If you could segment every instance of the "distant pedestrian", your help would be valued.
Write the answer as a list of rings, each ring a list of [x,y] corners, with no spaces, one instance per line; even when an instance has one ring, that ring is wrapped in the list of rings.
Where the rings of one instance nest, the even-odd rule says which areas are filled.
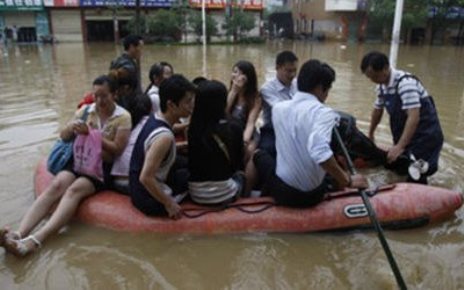
[[[141,70],[140,66],[143,46],[144,44],[143,40],[140,36],[134,35],[130,35],[125,37],[123,42],[124,50],[123,54],[111,62],[110,69],[112,75],[120,75],[119,70],[124,70],[132,76],[135,76],[137,80],[137,93],[142,93],[141,78]]]

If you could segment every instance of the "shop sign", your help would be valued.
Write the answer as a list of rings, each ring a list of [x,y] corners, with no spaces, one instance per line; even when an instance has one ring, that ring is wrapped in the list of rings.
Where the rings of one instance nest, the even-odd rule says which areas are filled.
[[[43,5],[42,0],[0,0],[0,11],[6,11],[4,10],[15,11],[38,11],[43,10]]]
[[[78,7],[79,5],[79,0],[44,0],[44,6],[47,7]]]
[[[113,6],[130,7],[135,7],[136,0],[80,0],[80,5],[90,7],[109,7]],[[140,7],[170,7],[178,0],[140,0]]]

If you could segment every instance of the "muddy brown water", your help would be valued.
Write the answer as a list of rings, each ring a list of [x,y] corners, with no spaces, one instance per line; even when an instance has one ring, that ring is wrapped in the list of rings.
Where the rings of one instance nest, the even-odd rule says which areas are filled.
[[[121,233],[74,222],[47,241],[41,251],[21,261],[0,251],[0,289],[150,289],[396,289],[396,282],[374,231],[306,234],[255,234],[204,236]],[[112,44],[59,44],[54,46],[21,46],[1,48],[0,67],[0,226],[17,226],[22,216],[33,201],[33,173],[38,161],[48,153],[60,127],[66,123],[82,95],[91,88],[92,79],[107,71],[110,60],[121,53],[121,48]],[[201,74],[229,83],[232,65],[239,59],[251,60],[257,68],[260,85],[274,74],[274,59],[277,52],[286,49],[293,50],[301,60],[317,58],[330,63],[337,72],[337,79],[329,96],[328,105],[354,114],[362,131],[367,131],[370,112],[374,98],[373,85],[359,72],[359,63],[364,53],[372,49],[388,52],[389,46],[372,44],[343,46],[338,43],[270,42],[263,45],[209,46],[204,56],[201,46],[145,46],[142,64],[144,86],[151,63],[162,60],[172,63],[176,71],[191,79]],[[464,154],[464,49],[455,47],[405,46],[399,48],[398,67],[418,75],[435,98],[445,136],[439,172],[431,179],[431,184],[462,191],[464,186],[462,179]],[[464,289],[464,212],[461,208],[453,218],[441,223],[415,229],[386,232],[388,241],[404,277],[410,289]],[[368,174],[373,183],[381,184],[396,177],[382,170],[369,170]],[[387,146],[391,140],[385,117],[377,132],[377,140]]]

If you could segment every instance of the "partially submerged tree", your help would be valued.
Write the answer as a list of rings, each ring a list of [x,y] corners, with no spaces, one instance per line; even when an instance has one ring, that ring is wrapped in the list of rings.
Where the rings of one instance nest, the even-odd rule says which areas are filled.
[[[233,35],[235,40],[239,40],[255,27],[255,20],[252,14],[245,12],[241,9],[235,7],[232,11],[232,15],[226,19],[225,23],[224,23],[223,27],[226,31],[227,35]]]
[[[396,1],[394,0],[371,0],[369,6],[368,12],[369,22],[369,31],[374,31],[381,32],[383,41],[387,41],[391,35],[394,17]],[[408,41],[410,30],[415,27],[420,26],[425,26],[427,15],[427,5],[424,5],[424,0],[405,0],[404,4],[402,20],[402,38]]]
[[[188,21],[189,25],[197,36],[200,39],[203,33],[202,28],[202,18],[201,11],[195,10],[191,10],[189,14]],[[207,40],[209,41],[211,36],[217,35],[218,31],[217,26],[218,24],[216,20],[210,15],[206,14],[206,32]]]
[[[437,36],[440,36],[440,42],[443,43],[445,38],[445,32],[448,27],[458,24],[459,26],[458,38],[460,36],[464,37],[464,22],[464,18],[458,12],[456,16],[453,12],[453,8],[464,8],[464,0],[428,0],[429,5],[430,9],[430,17],[429,19],[431,27],[431,33],[430,42],[431,44],[437,41]]]
[[[148,18],[148,26],[150,34],[159,37],[163,38],[165,40],[180,40],[182,30],[183,16],[178,14],[173,10],[166,10],[162,9],[157,11],[153,16]]]

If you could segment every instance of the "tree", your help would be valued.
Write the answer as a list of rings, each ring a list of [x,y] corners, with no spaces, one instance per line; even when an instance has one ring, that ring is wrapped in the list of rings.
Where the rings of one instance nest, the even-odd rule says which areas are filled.
[[[370,31],[381,31],[383,40],[387,41],[391,34],[393,24],[396,1],[394,0],[371,0],[369,6],[368,12],[369,22],[369,27]],[[408,40],[407,36],[412,28],[419,26],[425,26],[427,15],[427,5],[424,5],[424,0],[405,0],[404,4],[402,20],[402,38]]]
[[[187,27],[189,14],[191,10],[190,5],[188,0],[176,0],[173,4],[172,8],[171,8],[181,19],[181,31],[184,36],[184,39],[187,40],[187,33],[188,35]]]
[[[180,40],[180,35],[182,31],[182,15],[177,14],[175,10],[158,10],[153,16],[148,18],[148,25],[150,34],[167,39],[173,39]]]
[[[132,34],[137,34],[138,28],[137,30],[136,17],[134,16],[126,23],[125,28]],[[144,15],[140,15],[139,22],[140,27],[145,28],[146,28],[147,20],[145,16]]]
[[[196,10],[191,10],[189,14],[188,21],[190,26],[198,37],[200,38],[201,37],[203,33],[202,28],[202,16],[200,11]],[[206,17],[206,33],[207,39],[209,42],[210,37],[217,34],[218,31],[217,26],[217,21],[211,16],[207,14]]]
[[[454,23],[459,21],[460,30],[458,34],[462,33],[463,27],[462,29],[464,19],[459,14],[455,19],[451,13],[452,8],[459,7],[464,7],[464,0],[428,0],[429,7],[431,7],[430,11],[431,16],[429,20],[431,27],[431,33],[430,42],[431,44],[436,41],[437,35],[441,35],[441,42],[444,42],[445,33],[446,28],[450,26]]]
[[[234,39],[238,39],[238,40],[242,39],[242,36],[247,34],[251,30],[255,27],[255,20],[252,14],[245,12],[241,9],[235,7],[232,12],[232,16],[226,18],[226,21],[223,26],[227,33],[227,35],[233,35]]]

